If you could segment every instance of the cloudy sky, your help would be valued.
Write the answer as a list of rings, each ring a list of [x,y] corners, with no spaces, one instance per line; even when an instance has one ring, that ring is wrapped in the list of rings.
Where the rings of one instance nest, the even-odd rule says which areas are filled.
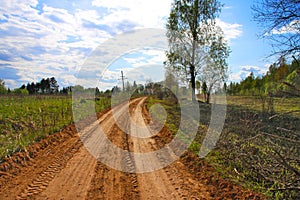
[[[30,82],[35,82],[47,77],[56,77],[61,88],[65,86],[74,85],[77,81],[78,74],[84,75],[94,81],[95,75],[102,84],[102,88],[110,87],[117,84],[121,87],[119,78],[121,69],[129,81],[136,80],[139,84],[146,80],[160,81],[163,77],[164,50],[160,49],[149,49],[136,50],[124,49],[122,57],[118,54],[110,54],[118,56],[107,61],[108,66],[99,66],[105,70],[95,71],[81,70],[86,69],[96,51],[100,51],[104,44],[108,42],[116,41],[116,37],[133,30],[139,30],[147,28],[158,29],[164,29],[172,0],[65,0],[0,0],[0,79],[3,79],[9,88],[15,88]],[[254,2],[250,0],[223,0],[224,6],[218,22],[224,31],[232,52],[229,59],[230,81],[240,81],[252,71],[257,75],[265,73],[271,61],[264,59],[271,50],[268,43],[258,39],[256,35],[260,32],[256,23],[253,21],[250,8]],[[119,49],[115,46],[106,49],[106,51],[96,55],[106,55],[108,50],[114,51]],[[135,40],[140,41],[131,35],[127,41],[133,44]],[[93,64],[97,67],[97,59]]]

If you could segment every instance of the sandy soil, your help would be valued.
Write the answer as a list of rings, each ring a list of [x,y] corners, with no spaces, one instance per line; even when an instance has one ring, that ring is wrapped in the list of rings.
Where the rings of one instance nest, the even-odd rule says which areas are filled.
[[[140,173],[144,171],[151,171],[151,166],[161,166],[169,161],[165,157],[161,157],[157,154],[150,154],[145,159],[135,155],[131,152],[148,153],[158,150],[172,139],[172,134],[164,127],[157,135],[153,136],[153,131],[143,127],[150,123],[149,116],[144,105],[145,98],[133,99],[129,104],[123,104],[99,114],[99,119],[77,133],[75,126],[71,125],[41,141],[31,146],[24,152],[20,152],[6,159],[6,161],[0,164],[0,199],[132,199],[265,199],[262,195],[244,189],[219,177],[212,167],[189,152],[185,153],[180,159],[165,167],[152,172]],[[99,159],[109,163],[110,167],[98,161]],[[167,154],[171,157],[174,156],[171,151]],[[108,140],[115,146],[107,145]],[[132,123],[140,125],[135,127]],[[119,166],[123,171],[117,170]],[[125,109],[129,106],[129,112]]]

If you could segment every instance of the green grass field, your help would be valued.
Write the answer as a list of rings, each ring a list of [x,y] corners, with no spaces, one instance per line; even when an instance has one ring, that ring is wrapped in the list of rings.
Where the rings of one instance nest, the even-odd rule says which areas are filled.
[[[40,95],[42,96],[0,96],[0,162],[4,157],[8,156],[17,151],[23,150],[29,145],[47,136],[52,133],[57,132],[65,126],[73,123],[72,100],[72,96],[59,96],[53,95],[46,96]],[[110,106],[110,99],[103,97],[96,101],[95,102],[95,108],[96,112],[99,112]],[[84,109],[81,109],[79,118],[82,119],[87,116]],[[87,101],[82,101],[81,104],[86,104],[90,103]],[[84,108],[84,105],[81,107]]]

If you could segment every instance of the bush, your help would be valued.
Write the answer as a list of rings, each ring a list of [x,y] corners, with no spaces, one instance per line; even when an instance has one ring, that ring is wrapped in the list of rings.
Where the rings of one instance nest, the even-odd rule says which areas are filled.
[[[17,88],[19,89],[15,89],[13,92],[14,94],[23,95],[29,95],[29,93],[27,89],[23,89]]]

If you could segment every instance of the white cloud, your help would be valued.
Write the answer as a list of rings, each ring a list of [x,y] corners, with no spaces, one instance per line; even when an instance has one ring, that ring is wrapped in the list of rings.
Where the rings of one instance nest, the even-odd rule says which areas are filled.
[[[234,7],[230,6],[225,6],[221,9],[226,10],[230,10]]]
[[[140,27],[155,28],[165,28],[165,18],[169,16],[170,10],[171,0],[154,0],[150,1],[142,0],[109,0],[111,1],[103,0],[93,0],[91,4],[98,7],[102,7],[110,9],[111,13],[104,17],[103,22],[106,23],[114,23],[120,21],[120,19],[137,23]]]
[[[83,70],[82,79],[86,79],[89,74],[98,74],[107,73],[107,68],[112,69],[112,65],[115,71],[118,70],[120,74],[120,69],[129,68],[134,69],[150,63],[156,63],[157,60],[159,60],[161,68],[163,60],[158,59],[157,56],[161,56],[165,53],[155,49],[161,49],[167,47],[167,41],[165,37],[165,31],[161,29],[139,29],[141,30],[136,30],[129,33],[118,35],[105,42],[98,47],[88,58],[83,67],[81,71]]]
[[[0,64],[8,63],[18,71],[19,81],[8,80],[9,87],[20,87],[16,84],[21,84],[29,82],[35,82],[45,77],[54,76],[62,81],[62,84],[74,83],[74,75],[87,58],[90,53],[106,40],[118,33],[138,28],[164,28],[168,16],[170,11],[171,0],[155,0],[151,1],[141,0],[92,0],[90,7],[81,8],[81,7],[72,8],[75,4],[70,3],[70,9],[55,8],[45,4],[41,4],[43,10],[39,10],[35,7],[39,4],[38,0],[12,0],[8,1],[3,1],[0,8],[0,19],[9,21],[1,23],[0,47],[0,52],[5,53],[6,58],[12,58],[11,61],[5,60],[0,60]],[[145,58],[127,58],[127,60],[135,68],[145,65],[155,65],[160,64],[166,59],[163,51],[148,50],[143,52]],[[227,39],[233,39],[241,35],[241,25],[237,24],[229,24],[220,20],[219,24],[224,31]],[[109,10],[102,13],[102,9]],[[134,43],[135,38],[130,39]],[[132,70],[131,74],[135,74]]]
[[[9,86],[8,88],[12,89],[14,88],[18,88],[21,86],[19,85],[18,85],[17,81],[10,79],[6,79],[5,81],[5,85],[6,87]]]
[[[255,74],[261,74],[259,75],[265,74],[268,70],[268,65],[264,65],[263,67],[255,66],[247,65],[245,66],[240,66],[240,67],[243,71],[247,71],[252,72]]]
[[[13,1],[6,1],[0,10],[1,16],[7,16],[8,22],[1,24],[1,31],[7,34],[1,36],[0,44],[6,56],[14,58],[14,62],[10,63],[13,67],[18,69],[18,74],[20,77],[19,82],[25,83],[39,80],[43,77],[52,76],[62,79],[69,79],[70,74],[75,74],[74,68],[80,66],[84,61],[89,51],[95,48],[111,35],[106,30],[90,29],[83,26],[83,21],[88,22],[97,23],[97,12],[94,10],[89,11],[78,10],[72,15],[68,10],[55,8],[43,4],[43,12],[39,14],[37,9],[33,9],[39,1]],[[70,37],[79,39],[75,42],[66,42]],[[15,87],[12,81],[10,87]],[[24,60],[25,57],[29,60]],[[68,72],[68,74],[61,72]]]
[[[238,82],[244,79],[248,76],[249,76],[251,72],[256,76],[258,76],[265,75],[268,70],[269,66],[270,65],[266,64],[265,65],[260,67],[258,66],[251,65],[247,65],[236,67],[235,66],[235,71],[236,72],[230,73],[229,77],[229,81],[236,82]]]
[[[287,25],[282,27],[279,29],[273,29],[271,32],[271,34],[279,35],[282,34],[289,34],[287,33],[296,34],[300,34],[300,20],[294,20]]]
[[[22,15],[33,15],[37,14],[37,10],[32,9],[32,7],[34,7],[38,4],[38,0],[25,0],[27,1],[21,0],[12,0],[8,1],[1,1],[1,7],[0,9],[1,13],[13,13],[13,14],[21,16]]]
[[[134,56],[134,53],[128,54],[122,58],[126,61],[134,68],[136,68],[144,66],[156,64],[157,65],[163,65],[163,63],[166,59],[165,53],[164,50],[158,50],[152,49],[150,50],[144,50],[138,51],[139,53],[138,55]],[[131,57],[128,57],[129,56]]]
[[[231,24],[223,21],[219,19],[216,19],[217,25],[219,25],[223,31],[225,36],[225,39],[230,42],[230,40],[240,37],[242,34],[242,25],[237,23]]]

